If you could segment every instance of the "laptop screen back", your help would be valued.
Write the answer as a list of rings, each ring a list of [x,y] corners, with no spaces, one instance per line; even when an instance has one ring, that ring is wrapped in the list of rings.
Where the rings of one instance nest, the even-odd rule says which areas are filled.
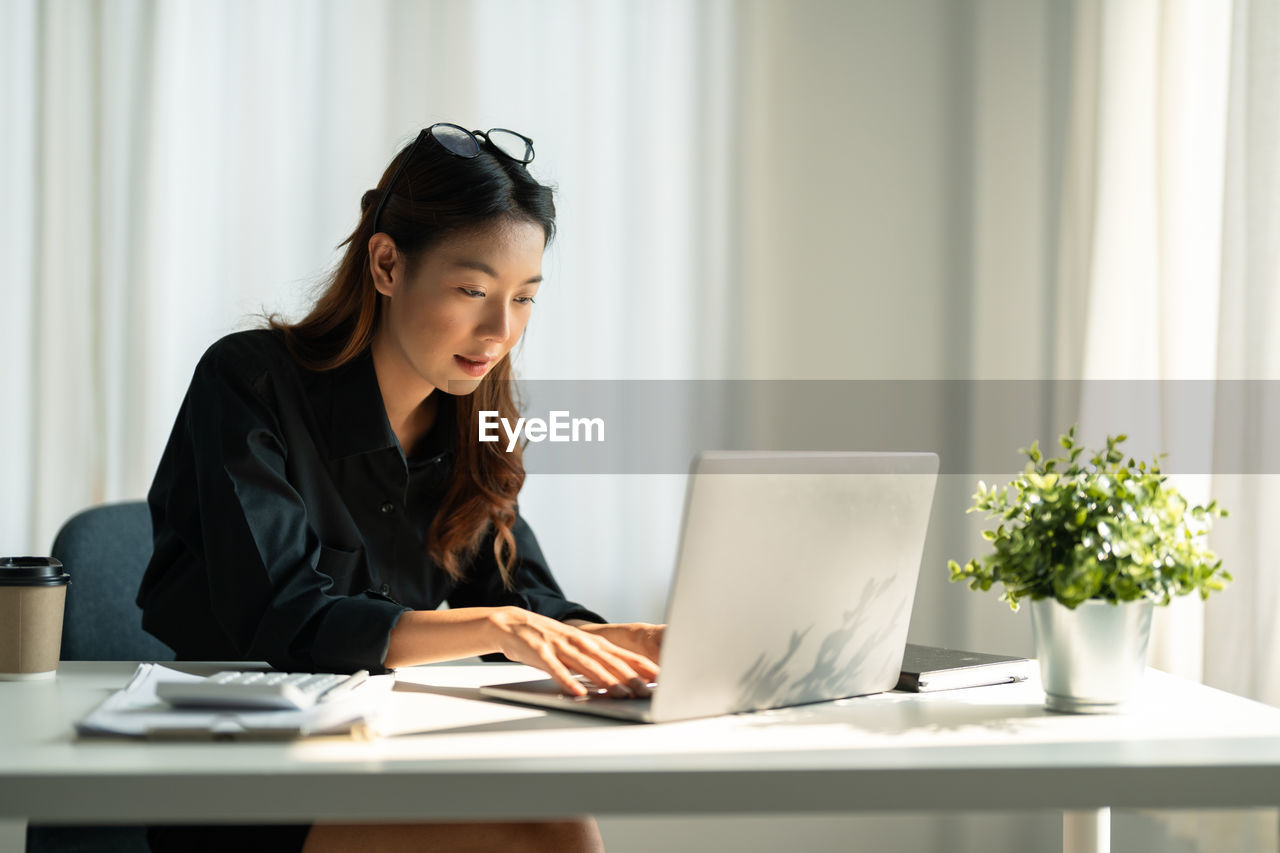
[[[893,689],[898,680],[937,475],[938,457],[931,453],[887,453],[727,452],[701,453],[693,462],[668,613],[659,689],[653,699],[652,718],[657,721],[780,707]]]

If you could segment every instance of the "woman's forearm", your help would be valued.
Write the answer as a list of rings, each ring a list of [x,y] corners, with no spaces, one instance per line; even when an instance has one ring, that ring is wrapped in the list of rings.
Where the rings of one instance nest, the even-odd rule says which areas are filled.
[[[385,665],[389,669],[469,657],[498,651],[498,643],[495,636],[493,619],[498,608],[486,607],[468,607],[446,610],[405,612],[392,630]]]

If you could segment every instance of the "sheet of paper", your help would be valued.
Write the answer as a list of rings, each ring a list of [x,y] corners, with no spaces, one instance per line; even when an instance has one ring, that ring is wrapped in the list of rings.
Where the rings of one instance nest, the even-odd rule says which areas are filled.
[[[375,723],[394,684],[393,675],[374,676],[339,700],[318,704],[308,709],[229,712],[225,710],[175,709],[157,697],[157,685],[165,681],[198,681],[203,677],[185,673],[154,663],[142,663],[127,686],[112,694],[75,725],[80,736],[176,737],[285,737],[347,732],[356,727],[367,727]]]

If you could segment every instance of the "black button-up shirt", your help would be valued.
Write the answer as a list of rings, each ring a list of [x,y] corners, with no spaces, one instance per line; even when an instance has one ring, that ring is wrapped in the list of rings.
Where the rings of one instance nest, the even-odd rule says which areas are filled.
[[[557,619],[606,620],[564,597],[548,569],[533,532],[518,514],[513,530],[517,552],[514,590],[504,589],[492,548],[494,534],[491,528],[462,582],[456,583],[426,555],[425,539],[451,473],[456,447],[454,400],[442,392],[433,428],[407,459],[389,425],[369,352],[332,371],[312,372],[291,358],[278,331],[256,330],[232,334],[215,343],[200,360],[148,495],[154,533],[154,553],[137,594],[144,628],[174,649],[179,660],[265,660],[281,670],[383,671],[391,631],[404,611],[435,609],[446,600],[451,607],[514,605]]]

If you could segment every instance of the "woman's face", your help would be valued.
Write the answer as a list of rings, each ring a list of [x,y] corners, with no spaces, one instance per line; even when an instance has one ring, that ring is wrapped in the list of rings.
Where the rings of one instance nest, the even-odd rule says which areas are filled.
[[[541,226],[532,222],[502,220],[478,229],[450,236],[424,254],[407,280],[403,255],[394,251],[391,263],[378,234],[370,241],[375,286],[386,299],[373,346],[389,357],[400,380],[415,384],[421,380],[424,397],[436,388],[454,395],[473,393],[483,377],[517,344],[531,316],[532,299],[538,293],[545,236]]]

